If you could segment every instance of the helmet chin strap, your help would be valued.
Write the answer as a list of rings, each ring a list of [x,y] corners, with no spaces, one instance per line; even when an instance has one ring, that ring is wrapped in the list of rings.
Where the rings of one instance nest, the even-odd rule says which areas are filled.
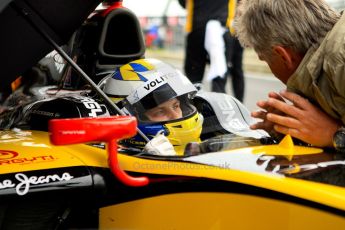
[[[15,5],[14,6],[19,13],[24,17],[25,17],[32,27],[51,45],[52,45],[55,50],[63,57],[66,62],[70,64],[73,69],[89,84],[90,84],[91,88],[99,94],[102,98],[106,102],[107,106],[111,108],[119,114],[122,115],[127,115],[116,105],[111,100],[93,81],[68,55],[51,37],[51,36],[33,22],[30,16],[30,13],[25,10],[26,9],[21,9]],[[140,136],[147,142],[149,142],[149,140],[147,136],[138,128],[137,127],[137,131]]]

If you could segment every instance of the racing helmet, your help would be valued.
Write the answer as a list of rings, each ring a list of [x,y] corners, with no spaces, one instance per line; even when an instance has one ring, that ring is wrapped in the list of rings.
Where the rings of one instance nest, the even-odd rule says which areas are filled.
[[[198,113],[191,101],[197,90],[187,77],[178,70],[172,66],[156,59],[139,59],[122,66],[115,71],[107,82],[104,88],[105,93],[111,97],[115,95],[116,98],[126,98],[120,102],[124,105],[124,111],[137,117],[138,121],[138,127],[150,140],[159,132],[163,132],[174,147],[178,155],[182,155],[186,144],[190,142],[199,142],[201,133],[203,120],[202,115]],[[121,144],[129,147],[144,148],[146,142],[140,135],[122,141]]]
[[[132,92],[141,84],[141,80],[137,77],[140,77],[134,72],[137,68],[134,64],[128,63],[118,68],[112,73],[106,76],[99,84],[104,92],[113,102],[117,104],[128,96]]]

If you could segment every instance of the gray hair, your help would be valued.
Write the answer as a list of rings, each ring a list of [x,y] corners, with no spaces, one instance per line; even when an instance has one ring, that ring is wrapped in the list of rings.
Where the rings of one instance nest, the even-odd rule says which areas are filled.
[[[268,52],[272,46],[279,45],[289,47],[303,55],[312,46],[317,46],[338,20],[341,16],[323,0],[243,0],[239,6],[235,23],[235,28],[239,39],[242,45],[246,47],[252,47],[258,52]]]

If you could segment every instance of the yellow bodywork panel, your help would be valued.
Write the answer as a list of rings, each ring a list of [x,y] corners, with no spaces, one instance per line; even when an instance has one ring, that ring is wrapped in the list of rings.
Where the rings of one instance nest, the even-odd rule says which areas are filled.
[[[49,139],[49,134],[46,132],[34,131],[6,132],[0,132],[0,142],[1,146],[0,153],[0,174],[9,173],[22,172],[34,170],[48,169],[57,168],[88,165],[86,166],[107,167],[107,155],[106,151],[101,149],[82,144],[66,146],[55,146],[50,144]]]
[[[138,229],[142,230],[167,229],[246,229],[250,230],[255,229],[262,229],[271,230],[281,229],[285,230],[306,229],[311,229],[315,230],[320,229],[343,229],[345,225],[345,218],[320,210],[284,201],[257,196],[232,193],[206,192],[181,193],[157,196],[128,202],[103,208],[100,211],[100,229]]]
[[[174,175],[207,178],[236,182],[268,189],[274,191],[285,193],[290,195],[317,202],[344,210],[345,210],[345,188],[331,185],[313,182],[305,180],[290,178],[284,176],[274,175],[244,171],[199,164],[183,162],[161,161],[156,160],[142,159],[124,155],[119,155],[119,159],[121,168],[127,171],[166,175]]]

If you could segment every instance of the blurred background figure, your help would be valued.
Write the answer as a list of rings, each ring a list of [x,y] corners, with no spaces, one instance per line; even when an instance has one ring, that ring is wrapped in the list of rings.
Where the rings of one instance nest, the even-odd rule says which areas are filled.
[[[234,33],[233,31],[231,36],[226,36],[225,39],[231,39],[231,42],[225,42],[226,45],[231,46],[226,48],[226,56],[228,59],[228,65],[230,65],[228,76],[230,76],[232,80],[232,87],[235,97],[242,102],[243,102],[244,97],[245,85],[244,77],[243,64],[243,54],[244,50],[239,41],[233,34]],[[224,83],[222,92],[225,92],[225,85]]]
[[[215,1],[207,0],[179,0],[179,4],[187,9],[186,30],[187,34],[186,39],[186,51],[184,63],[184,70],[189,79],[194,83],[198,83],[202,82],[207,63],[211,61],[209,80],[212,80],[211,86],[211,90],[217,92],[224,92],[228,74],[231,74],[233,90],[235,97],[243,102],[244,90],[244,79],[242,65],[243,53],[243,49],[235,38],[231,35],[230,31],[235,14],[237,2],[236,0],[219,0]],[[213,48],[223,49],[222,53],[225,55],[225,70],[222,63],[224,58],[219,55],[217,50],[213,56]],[[206,26],[210,22],[215,25],[214,20],[219,22],[223,30],[215,29],[217,26]],[[215,31],[220,31],[219,34],[223,39],[223,41],[219,41],[219,37],[215,36]],[[216,65],[217,71],[212,68],[212,59],[216,61]],[[209,33],[207,33],[206,28],[211,28]],[[219,43],[224,41],[224,45]],[[213,35],[208,37],[206,34]],[[205,44],[205,37],[206,39],[207,44]]]
[[[153,25],[149,27],[147,31],[145,31],[145,35],[146,47],[149,48],[163,48],[164,37],[161,37],[160,28],[158,25]]]

